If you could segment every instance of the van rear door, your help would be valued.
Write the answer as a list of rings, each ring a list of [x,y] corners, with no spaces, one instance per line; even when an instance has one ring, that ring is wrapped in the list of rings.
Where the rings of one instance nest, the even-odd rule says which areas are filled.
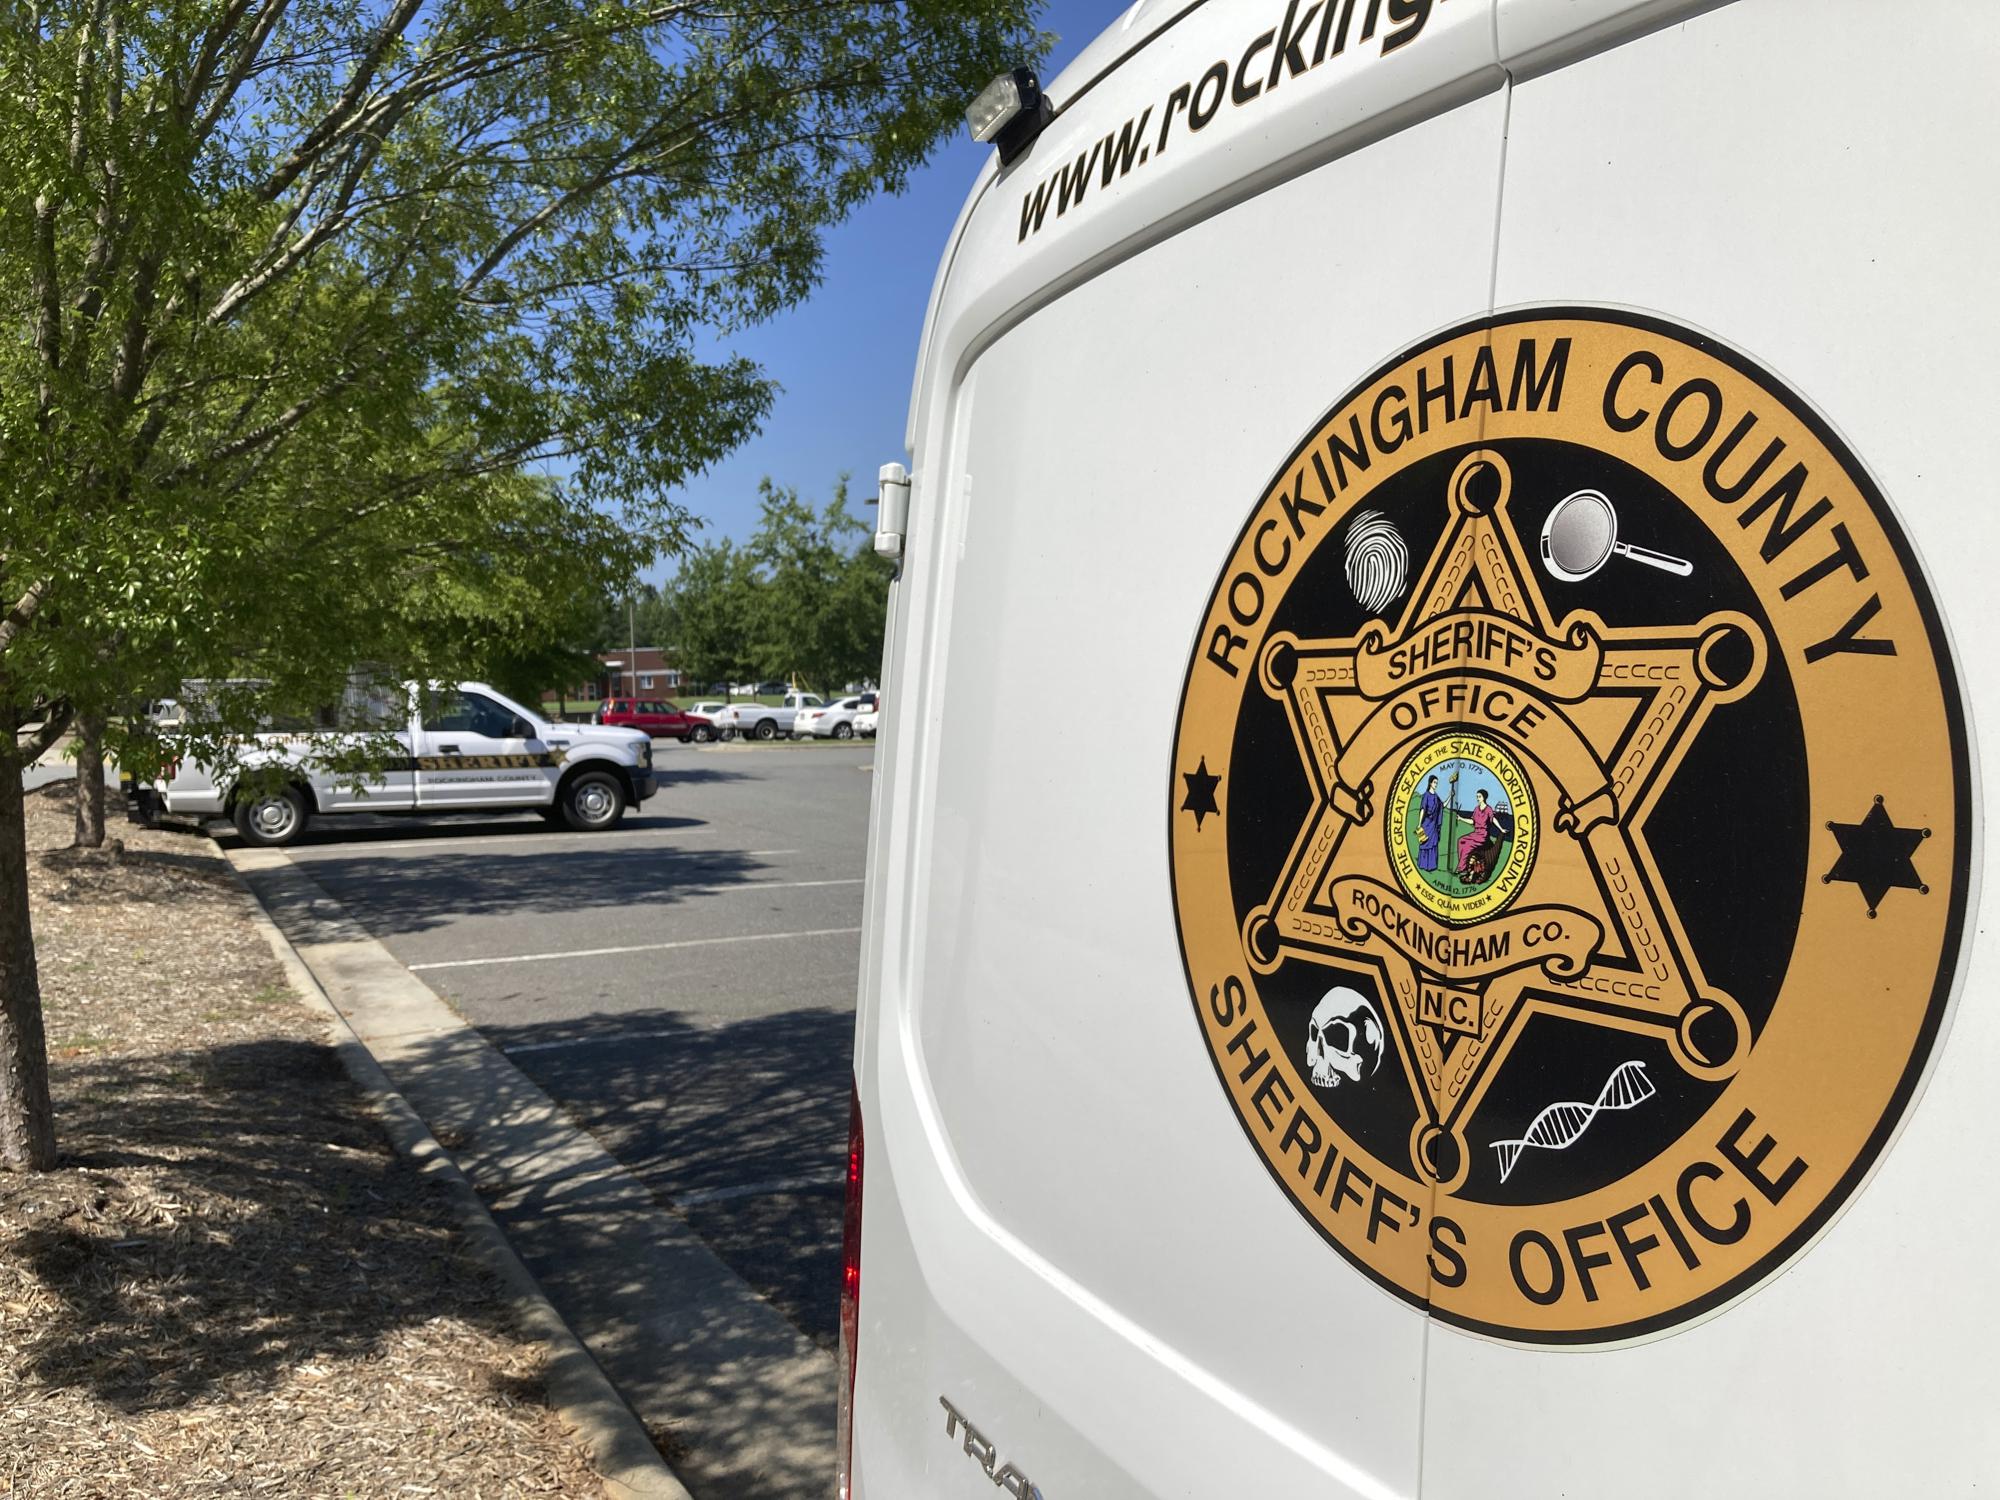
[[[1425,1318],[1345,1266],[1261,1169],[1209,1060],[1179,955],[1161,809],[1163,786],[1200,768],[1165,763],[1200,602],[1276,464],[1340,394],[1412,334],[1487,308],[1506,100],[1465,58],[1490,57],[1489,11],[1435,9],[1421,45],[1383,57],[1379,39],[1282,88],[1263,113],[1225,110],[1198,136],[1181,129],[1150,178],[1194,195],[1170,235],[1127,183],[1030,229],[1036,187],[1150,109],[1150,133],[1178,83],[1201,79],[1276,20],[1217,5],[1192,13],[1129,67],[1100,79],[973,211],[933,318],[932,385],[920,391],[915,493],[887,685],[898,728],[881,740],[857,1064],[867,1144],[854,1454],[857,1496],[1138,1495],[1386,1496],[1417,1492]],[[1325,138],[1368,118],[1335,64],[1368,89],[1403,88],[1406,102],[1447,86],[1465,101],[1333,160]],[[1109,245],[1146,238],[996,325],[1035,265],[1053,267],[1069,234]],[[1287,164],[1269,190],[1243,196],[1264,162],[1288,156],[1287,131],[1310,143],[1320,165]],[[1019,706],[1073,699],[1094,707],[1030,736]]]
[[[1613,391],[1580,357],[1572,371],[1580,426],[1632,423],[1635,459],[1660,458],[1688,509],[1722,517],[1721,533],[1750,539],[1745,574],[1770,573],[1777,625],[1785,611],[1819,611],[1835,628],[1876,606],[1857,633],[1895,647],[1864,656],[1774,652],[1804,703],[1805,737],[1880,732],[1907,745],[1891,777],[1839,789],[1839,805],[1818,806],[1828,774],[1785,775],[1738,725],[1712,722],[1734,764],[1654,814],[1657,843],[1691,819],[1720,852],[1736,847],[1766,895],[1710,954],[1748,953],[1769,929],[1826,900],[1829,918],[1801,930],[1791,966],[1823,963],[1836,979],[1774,1010],[1739,1085],[1798,1045],[1820,1048],[1816,1064],[1781,1064],[1812,1089],[1813,1109],[1787,1115],[1746,1091],[1767,1188],[1734,1166],[1689,1182],[1688,1201],[1714,1228],[1690,1230],[1675,1191],[1549,1213],[1543,1228],[1562,1265],[1529,1250],[1525,1274],[1555,1314],[1587,1312],[1577,1256],[1585,1258],[1597,1307],[1636,1299],[1635,1262],[1654,1296],[1683,1270],[1761,1243],[1786,1270],[1706,1321],[1618,1353],[1539,1352],[1443,1331],[1429,1343],[1423,1476],[1431,1500],[1587,1495],[1966,1494],[2000,1469],[1993,1345],[2000,1295],[1986,1250],[2000,1233],[1995,1194],[1964,1175],[1989,1130],[1995,1008],[1962,1002],[1935,1044],[1939,1059],[1897,1139],[1894,1109],[1866,1151],[1806,1131],[1853,1107],[1879,1056],[1912,1057],[1884,985],[1851,1023],[1845,990],[1866,982],[1876,944],[1906,942],[1912,978],[1937,971],[1954,880],[1950,797],[1931,801],[1901,766],[1933,739],[1922,710],[1882,706],[1929,652],[1922,627],[1894,620],[1906,573],[1925,572],[1946,621],[1956,623],[1966,698],[1995,701],[2000,665],[1975,642],[1992,595],[1991,414],[2000,404],[2000,300],[1985,252],[1997,227],[1990,184],[2000,172],[1991,80],[2000,64],[2000,18],[1989,7],[1756,0],[1713,8],[1614,47],[1572,29],[1634,8],[1617,0],[1499,0],[1500,45],[1522,75],[1512,92],[1494,299],[1501,308],[1581,303],[1696,328],[1765,391],[1786,390],[1878,485],[1912,546],[1904,558],[1865,530],[1854,490],[1807,449],[1779,399],[1745,401],[1738,381],[1709,379],[1668,331],[1632,346],[1638,359]],[[1858,828],[1875,803],[1913,850],[1910,885],[1863,895],[1841,869],[1838,824]],[[1592,1123],[1582,1145],[1606,1150],[1665,1111],[1683,1070],[1657,1064],[1660,1097]],[[1766,1229],[1849,1167],[1858,1185],[1838,1216],[1801,1223],[1790,1246]],[[1602,1072],[1544,1083],[1539,1100],[1593,1100]],[[1514,1175],[1525,1194],[1564,1160],[1545,1148]],[[1631,541],[1662,547],[1634,503],[1620,518]],[[1619,561],[1624,587],[1651,589],[1659,574]],[[1812,483],[1787,506],[1782,481],[1802,461]],[[1710,1142],[1725,1141],[1741,1115],[1734,1105],[1712,1118]],[[1682,871],[1682,904],[1722,871]],[[1979,938],[1969,961],[1991,973],[1991,937]],[[1845,683],[1814,717],[1815,683]],[[1746,1005],[1756,992],[1755,964],[1735,976]],[[1721,570],[1703,565],[1689,585],[1712,591]],[[1633,1257],[1605,1232],[1608,1209]],[[1652,1056],[1637,1043],[1603,1061]]]

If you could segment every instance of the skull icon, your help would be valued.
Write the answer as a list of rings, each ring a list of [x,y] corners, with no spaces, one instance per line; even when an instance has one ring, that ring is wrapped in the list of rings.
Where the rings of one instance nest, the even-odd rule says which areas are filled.
[[[1371,1075],[1380,1067],[1385,1045],[1384,1027],[1370,999],[1353,989],[1339,985],[1322,996],[1310,1018],[1305,1053],[1312,1083],[1319,1087],[1338,1087],[1343,1078],[1350,1082],[1359,1082],[1365,1073]]]

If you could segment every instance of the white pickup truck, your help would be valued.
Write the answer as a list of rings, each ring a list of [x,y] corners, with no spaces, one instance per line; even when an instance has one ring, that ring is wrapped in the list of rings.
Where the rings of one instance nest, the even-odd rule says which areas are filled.
[[[267,847],[295,842],[313,816],[363,812],[419,815],[468,811],[535,810],[580,832],[615,827],[628,807],[652,797],[656,790],[650,737],[640,731],[612,726],[553,724],[484,684],[469,682],[425,694],[409,686],[407,722],[389,731],[405,755],[359,780],[334,768],[339,756],[363,745],[362,734],[337,730],[256,734],[240,755],[241,769],[283,766],[290,775],[282,785],[238,788],[237,774],[219,778],[206,766],[183,761],[167,780],[127,788],[134,816],[146,821],[158,816],[229,817],[245,840]]]
[[[825,700],[813,693],[790,691],[785,694],[782,704],[776,706],[754,703],[732,704],[716,717],[716,726],[725,732],[733,731],[741,737],[768,740],[791,735],[797,717],[802,710],[824,708]]]

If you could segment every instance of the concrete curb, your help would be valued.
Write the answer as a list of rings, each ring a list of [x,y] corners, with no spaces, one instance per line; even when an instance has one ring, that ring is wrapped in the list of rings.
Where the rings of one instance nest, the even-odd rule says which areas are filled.
[[[453,1203],[470,1255],[498,1280],[520,1330],[544,1344],[549,1360],[546,1383],[551,1406],[582,1438],[610,1500],[691,1500],[689,1492],[660,1455],[640,1421],[562,1318],[516,1253],[474,1188],[392,1082],[277,926],[234,863],[223,860],[250,903],[252,918],[300,997],[324,1015],[333,1027],[335,1048],[349,1077],[370,1097],[395,1148],[424,1175],[439,1181]]]

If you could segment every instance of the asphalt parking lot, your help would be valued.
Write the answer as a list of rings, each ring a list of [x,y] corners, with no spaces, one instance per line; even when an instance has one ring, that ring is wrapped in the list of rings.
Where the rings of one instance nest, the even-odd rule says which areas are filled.
[[[554,831],[533,815],[470,816],[432,822],[373,817],[319,822],[289,854],[400,960],[460,1011],[812,1340],[829,1349],[836,1343],[838,1271],[866,820],[871,784],[871,747],[687,747],[663,741],[655,749],[661,791],[609,835]]]

